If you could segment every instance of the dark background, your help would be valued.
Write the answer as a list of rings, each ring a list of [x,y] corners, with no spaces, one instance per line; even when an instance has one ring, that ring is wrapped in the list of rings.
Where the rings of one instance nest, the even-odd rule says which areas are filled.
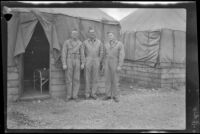
[[[185,8],[187,11],[187,19],[186,40],[186,130],[167,130],[166,132],[184,133],[193,132],[199,132],[199,79],[198,60],[198,55],[197,32],[197,6],[195,1],[191,2],[183,3],[168,5],[160,5],[156,4],[150,5],[128,4],[123,4],[115,2],[116,3],[108,2],[100,2],[94,1],[96,2],[73,3],[63,4],[41,4],[37,5],[29,4],[24,4],[17,2],[1,2],[1,9],[3,9],[3,6],[14,7],[75,7],[86,7],[107,8],[105,7],[112,8],[110,7],[117,8],[173,8]],[[7,82],[7,43],[7,25],[6,21],[1,11],[1,27],[2,29],[1,34],[2,48],[1,46],[2,58],[2,63],[3,67],[1,72],[3,77],[3,87],[0,94],[1,96],[1,101],[4,105],[4,110],[1,110],[1,114],[4,119],[0,127],[0,128],[4,128],[4,132],[24,132],[28,133],[33,132],[46,132],[50,133],[51,132],[55,133],[61,132],[59,133],[66,132],[104,132],[148,132],[152,130],[94,130],[34,130],[7,130],[6,127],[7,122],[6,121],[7,87],[6,88]],[[195,127],[194,121],[197,121],[198,123]],[[197,118],[195,118],[195,114],[197,114]],[[164,131],[163,129],[159,131]]]

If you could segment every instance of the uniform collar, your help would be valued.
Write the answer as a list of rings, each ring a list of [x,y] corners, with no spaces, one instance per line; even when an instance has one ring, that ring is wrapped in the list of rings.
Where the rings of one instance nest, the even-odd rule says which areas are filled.
[[[71,46],[73,46],[73,47],[78,45],[78,43],[76,43],[80,40],[76,39],[78,40],[73,40],[71,37],[70,42]],[[74,43],[73,44],[73,42],[74,42]]]
[[[116,46],[117,42],[117,40],[113,40],[115,41],[109,41],[110,47],[112,47]]]
[[[70,40],[73,42],[77,42],[78,40],[79,39],[74,40],[71,38]]]
[[[96,42],[96,38],[92,39],[89,38],[89,41],[93,43]]]

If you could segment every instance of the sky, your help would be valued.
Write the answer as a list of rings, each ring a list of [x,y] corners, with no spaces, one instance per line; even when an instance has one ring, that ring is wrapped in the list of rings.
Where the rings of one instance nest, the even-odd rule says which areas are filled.
[[[105,12],[109,15],[115,19],[119,21],[128,15],[132,12],[133,12],[138,9],[134,8],[100,8],[101,10]],[[137,2],[129,2],[131,1],[123,2],[121,0],[121,4],[122,3],[134,4],[135,3],[143,5],[145,4],[146,5],[150,4],[148,5],[155,4],[174,4],[179,2],[143,2],[145,1],[140,2],[136,1]],[[42,4],[57,3],[61,3],[59,4],[74,2],[72,1],[67,1],[69,2],[63,1],[39,1],[41,2],[35,1],[22,1],[20,2],[27,3],[37,4],[44,3]],[[82,1],[78,1],[76,2],[80,2]]]
[[[109,15],[115,19],[119,21],[131,13],[137,10],[136,8],[101,8],[99,9],[105,12]]]

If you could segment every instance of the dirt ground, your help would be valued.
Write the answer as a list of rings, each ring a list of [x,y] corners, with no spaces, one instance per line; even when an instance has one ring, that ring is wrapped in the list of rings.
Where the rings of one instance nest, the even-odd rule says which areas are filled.
[[[173,89],[164,88],[160,89],[152,89],[142,88],[135,86],[131,87],[127,83],[126,86],[120,85],[121,92],[120,98],[120,102],[117,103],[112,100],[106,101],[102,100],[103,95],[99,95],[98,100],[85,100],[82,98],[80,102],[71,101],[66,103],[62,98],[58,99],[54,99],[23,101],[16,102],[8,104],[7,109],[7,128],[12,129],[80,129],[167,129],[185,129],[185,88]]]

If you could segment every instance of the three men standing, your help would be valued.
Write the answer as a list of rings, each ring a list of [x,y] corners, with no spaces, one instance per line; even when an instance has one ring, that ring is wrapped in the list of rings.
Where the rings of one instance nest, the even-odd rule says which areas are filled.
[[[108,35],[109,42],[104,45],[96,37],[94,29],[90,28],[88,32],[89,38],[82,43],[78,38],[78,31],[73,29],[70,39],[65,41],[62,51],[62,58],[63,68],[65,71],[66,80],[67,88],[67,96],[66,101],[73,99],[78,100],[78,93],[80,85],[80,68],[83,69],[85,68],[85,81],[86,83],[85,96],[87,100],[90,97],[97,100],[96,90],[97,92],[98,75],[101,62],[105,70],[106,84],[106,96],[103,100],[113,99],[117,102],[119,101],[118,94],[118,71],[120,71],[123,63],[124,57],[124,47],[122,43],[116,40],[113,33],[109,32]],[[73,92],[72,90],[73,87]]]

